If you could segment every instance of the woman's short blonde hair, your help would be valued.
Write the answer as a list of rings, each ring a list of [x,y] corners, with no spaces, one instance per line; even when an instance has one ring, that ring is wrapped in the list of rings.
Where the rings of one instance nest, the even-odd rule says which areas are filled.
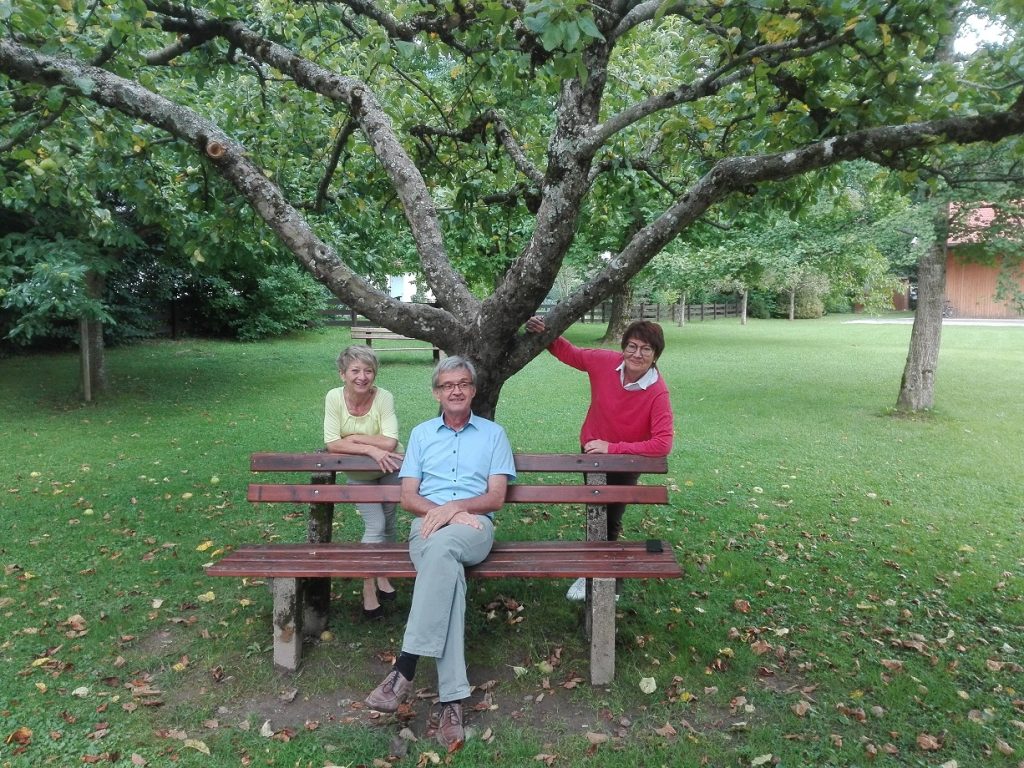
[[[370,347],[363,345],[351,345],[342,350],[337,359],[338,371],[346,371],[353,363],[358,361],[367,365],[371,368],[376,376],[379,365],[379,361],[375,353]]]

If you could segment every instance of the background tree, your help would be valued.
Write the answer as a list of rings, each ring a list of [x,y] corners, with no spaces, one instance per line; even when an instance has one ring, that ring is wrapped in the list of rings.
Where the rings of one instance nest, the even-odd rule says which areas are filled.
[[[179,250],[209,259],[261,259],[270,229],[306,269],[341,299],[376,322],[478,360],[481,370],[479,409],[493,414],[502,384],[581,314],[627,284],[653,257],[717,205],[757,207],[767,185],[858,158],[911,171],[936,157],[943,145],[1009,140],[1007,152],[1019,152],[1024,113],[1017,62],[1021,42],[1012,39],[972,60],[972,82],[934,53],[955,27],[946,3],[936,0],[806,3],[596,2],[541,0],[524,5],[485,0],[448,6],[395,2],[385,8],[359,0],[297,5],[270,0],[240,19],[238,7],[215,0],[200,7],[158,0],[97,5],[71,0],[59,6],[28,0],[9,7],[0,46],[0,119],[5,123],[3,204],[28,207],[50,194],[88,209],[98,176],[117,188],[147,220],[164,220]],[[521,335],[519,327],[547,295],[583,224],[629,195],[646,198],[658,190],[658,205],[632,237],[608,231],[614,256],[549,313],[544,336]],[[436,306],[402,305],[362,277],[415,259],[437,301]],[[1013,4],[992,2],[984,10],[1020,15]],[[616,174],[640,190],[598,181]]]
[[[930,182],[922,197],[931,202],[933,226],[928,234],[917,238],[923,245],[917,267],[918,278],[917,303],[908,354],[897,400],[897,410],[914,411],[930,409],[934,403],[934,388],[941,334],[945,289],[946,244],[948,240],[950,202],[954,199],[1005,199],[1007,183],[1016,187],[1022,179],[1019,146],[1009,149],[997,146],[990,148],[971,147],[953,156],[944,151],[914,166],[913,177]],[[979,93],[1004,86],[1000,81],[987,81],[988,70],[979,64],[979,57],[961,55],[957,50],[957,30],[969,26],[994,25],[1003,37],[1010,37],[1010,29],[1020,29],[1020,4],[993,3],[990,7],[970,0],[962,0],[950,5],[946,12],[952,23],[939,29],[939,37],[928,58],[939,66],[953,70],[962,81],[977,83]],[[1015,72],[1015,81],[1020,82],[1020,57],[1016,56],[1004,63]]]
[[[755,293],[755,316],[820,317],[826,305],[848,310],[853,302],[879,312],[891,308],[892,295],[917,259],[910,245],[921,217],[902,183],[890,172],[862,160],[806,175],[797,181],[777,185],[758,211],[738,211],[731,220],[723,221],[704,238],[682,236],[655,258],[658,280],[670,285],[741,292],[744,288]],[[801,299],[801,312],[797,314],[797,296]]]

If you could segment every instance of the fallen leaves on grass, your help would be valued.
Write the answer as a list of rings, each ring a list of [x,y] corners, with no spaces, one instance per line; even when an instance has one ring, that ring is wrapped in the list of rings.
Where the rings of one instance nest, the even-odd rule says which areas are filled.
[[[31,743],[33,732],[30,728],[22,726],[15,729],[5,740],[5,745],[17,745],[15,750],[12,751],[12,754],[18,754],[26,749]]]
[[[677,735],[677,730],[667,721],[664,726],[653,728],[654,732],[665,738],[670,738]]]
[[[995,738],[995,746],[998,751],[1005,756],[1009,756],[1014,754],[1014,749],[1005,741],[999,738]]]
[[[806,700],[801,700],[790,706],[793,713],[799,717],[804,717],[811,710],[811,706]]]
[[[525,607],[521,602],[513,598],[500,595],[493,600],[487,603],[484,607],[489,620],[497,619],[499,611],[504,611],[506,623],[512,625],[520,623],[526,618],[522,615]]]
[[[190,748],[208,756],[211,754],[208,746],[203,741],[192,739],[185,739],[183,743],[186,748]]]
[[[262,725],[260,731],[260,735],[265,738],[283,742],[289,742],[296,734],[295,729],[288,727],[276,730],[271,726],[271,722],[268,718]]]
[[[750,644],[751,651],[756,655],[760,656],[773,650],[773,646],[765,641],[759,639]]]
[[[851,707],[843,703],[839,703],[836,708],[842,714],[858,722],[862,723],[866,722],[867,718],[866,714],[863,708],[857,707]]]
[[[65,636],[72,639],[82,637],[88,633],[87,624],[85,618],[78,614],[69,617],[67,620],[57,623],[58,627],[65,630],[64,632]]]
[[[937,737],[927,733],[922,733],[917,736],[916,741],[917,747],[923,751],[936,751],[942,748],[942,741]]]

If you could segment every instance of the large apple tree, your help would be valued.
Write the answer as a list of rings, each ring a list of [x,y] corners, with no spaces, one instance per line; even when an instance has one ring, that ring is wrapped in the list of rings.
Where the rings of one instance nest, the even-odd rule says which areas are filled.
[[[961,145],[1018,141],[1024,130],[1021,42],[1012,38],[963,62],[936,54],[966,14],[1020,14],[1012,2],[952,4],[942,0],[651,0],[535,0],[265,2],[138,0],[0,1],[0,174],[4,207],[67,203],[87,207],[90,196],[114,196],[199,259],[259,258],[268,231],[333,294],[375,322],[477,360],[481,375],[477,404],[484,414],[493,414],[502,385],[588,308],[619,291],[671,241],[720,213],[762,205],[774,185],[860,157],[911,174]],[[582,243],[607,246],[614,254],[548,313],[545,336],[524,335],[520,327],[548,295],[563,262]],[[435,303],[410,305],[394,300],[363,276],[411,263],[423,274]]]

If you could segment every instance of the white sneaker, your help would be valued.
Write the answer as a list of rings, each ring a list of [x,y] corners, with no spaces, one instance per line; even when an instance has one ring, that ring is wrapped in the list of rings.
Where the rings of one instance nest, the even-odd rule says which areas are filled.
[[[566,598],[571,601],[582,601],[586,599],[586,580],[583,578],[578,578],[569,588],[566,594]]]

